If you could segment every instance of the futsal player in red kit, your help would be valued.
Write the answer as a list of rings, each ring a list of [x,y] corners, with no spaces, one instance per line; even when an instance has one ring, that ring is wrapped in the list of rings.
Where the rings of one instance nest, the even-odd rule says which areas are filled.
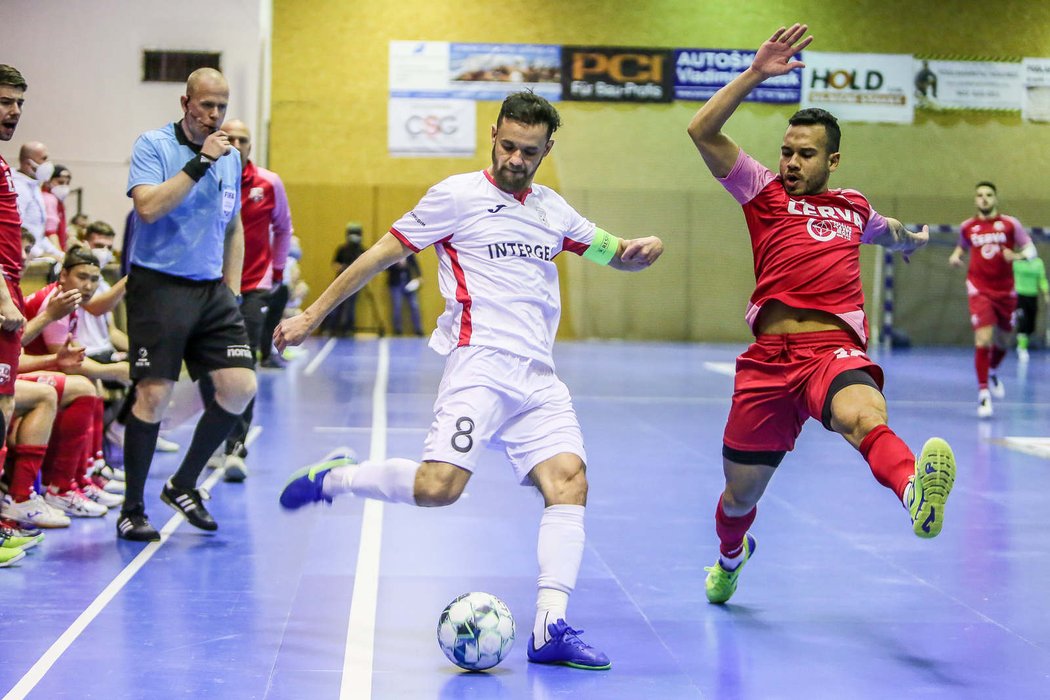
[[[1020,258],[1033,259],[1038,252],[1019,219],[999,213],[996,186],[984,180],[976,185],[974,199],[978,214],[962,223],[958,243],[949,258],[951,266],[962,266],[964,253],[970,252],[966,283],[971,321],[975,336],[975,366],[979,391],[977,415],[983,419],[993,415],[992,399],[1004,398],[1005,390],[995,371],[1007,353],[1008,336],[1013,329],[1013,316],[1017,306],[1013,266],[1013,261]]]
[[[849,189],[828,189],[829,175],[838,167],[840,130],[834,116],[821,109],[803,109],[792,116],[782,142],[778,174],[762,166],[720,130],[751,90],[765,80],[803,66],[793,56],[811,43],[805,24],[780,29],[759,48],[751,66],[705,102],[687,129],[708,168],[743,208],[753,250],[756,287],[745,314],[756,340],[737,360],[734,393],[723,441],[724,488],[714,514],[721,556],[708,570],[705,588],[710,603],[725,603],[735,592],[740,571],[755,550],[755,538],[749,533],[758,503],[772,475],[810,417],[842,436],[864,456],[877,480],[895,493],[909,513],[915,535],[926,538],[937,536],[942,528],[944,506],[954,481],[956,463],[948,443],[936,437],[927,441],[918,459],[888,426],[882,369],[866,356],[867,332],[859,259],[860,243],[880,244],[907,257],[928,243],[928,229],[911,233],[898,221],[879,215],[861,193]]]

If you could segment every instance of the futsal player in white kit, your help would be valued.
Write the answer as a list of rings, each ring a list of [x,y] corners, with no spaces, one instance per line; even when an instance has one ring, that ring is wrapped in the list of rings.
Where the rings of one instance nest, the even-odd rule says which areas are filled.
[[[434,245],[439,261],[439,286],[446,303],[429,346],[448,357],[435,406],[435,419],[426,438],[421,462],[398,458],[354,464],[338,459],[294,472],[281,495],[281,505],[293,509],[346,494],[420,506],[448,506],[460,497],[485,446],[504,450],[522,484],[534,483],[546,501],[537,539],[539,568],[537,612],[527,655],[532,662],[599,670],[610,668],[609,657],[580,639],[580,633],[565,622],[568,598],[576,583],[585,543],[586,456],[580,428],[567,387],[555,376],[552,348],[561,313],[556,256],[565,250],[619,270],[636,271],[648,267],[663,253],[663,243],[657,236],[622,241],[584,218],[551,189],[531,182],[538,168],[555,143],[550,137],[560,124],[559,114],[547,100],[530,92],[519,92],[506,98],[492,131],[492,164],[487,170],[452,176],[431,188],[419,203],[345,271],[301,314],[281,322],[273,337],[278,349],[301,343],[333,309],[390,264]]]

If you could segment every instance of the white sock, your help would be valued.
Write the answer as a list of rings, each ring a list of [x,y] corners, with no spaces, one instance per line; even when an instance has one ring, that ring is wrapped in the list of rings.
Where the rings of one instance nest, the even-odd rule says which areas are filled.
[[[728,557],[724,554],[720,555],[720,562],[723,569],[728,572],[734,571],[743,561],[747,550],[742,546],[739,554],[733,557]]]
[[[905,509],[910,511],[910,506],[914,491],[914,480],[910,479],[903,494],[902,503]]]
[[[324,478],[323,489],[325,494],[333,497],[347,493],[360,497],[371,498],[385,502],[415,505],[414,491],[415,475],[419,467],[418,462],[402,458],[392,458],[382,461],[367,460],[357,465],[333,468]]]
[[[550,639],[548,625],[565,618],[569,594],[555,589],[541,588],[538,592],[536,617],[534,623],[533,642],[534,648],[539,649]]]
[[[534,632],[537,648],[550,639],[547,625],[559,619],[565,619],[569,594],[574,589],[582,559],[585,541],[584,516],[585,506],[569,505],[554,505],[545,509],[540,524],[537,548],[539,568],[537,605]]]

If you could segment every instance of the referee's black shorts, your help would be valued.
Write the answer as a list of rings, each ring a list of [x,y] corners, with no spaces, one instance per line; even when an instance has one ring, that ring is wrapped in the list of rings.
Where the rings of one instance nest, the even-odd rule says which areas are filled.
[[[183,360],[195,380],[208,371],[233,367],[254,368],[254,356],[249,344],[244,322],[233,292],[220,280],[197,281],[170,275],[147,268],[133,265],[128,277],[126,297],[130,371],[132,379],[155,378],[178,380]]]

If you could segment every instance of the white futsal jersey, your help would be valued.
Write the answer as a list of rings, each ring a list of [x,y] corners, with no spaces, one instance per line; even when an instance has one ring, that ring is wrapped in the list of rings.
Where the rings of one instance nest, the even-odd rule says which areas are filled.
[[[552,348],[561,313],[558,272],[553,258],[564,250],[582,255],[594,241],[596,228],[552,190],[539,184],[517,197],[496,187],[487,171],[452,176],[432,187],[413,210],[394,223],[391,233],[416,252],[434,244],[439,261],[439,287],[446,304],[429,345],[443,355],[460,346],[489,346],[542,362],[553,369]]]

